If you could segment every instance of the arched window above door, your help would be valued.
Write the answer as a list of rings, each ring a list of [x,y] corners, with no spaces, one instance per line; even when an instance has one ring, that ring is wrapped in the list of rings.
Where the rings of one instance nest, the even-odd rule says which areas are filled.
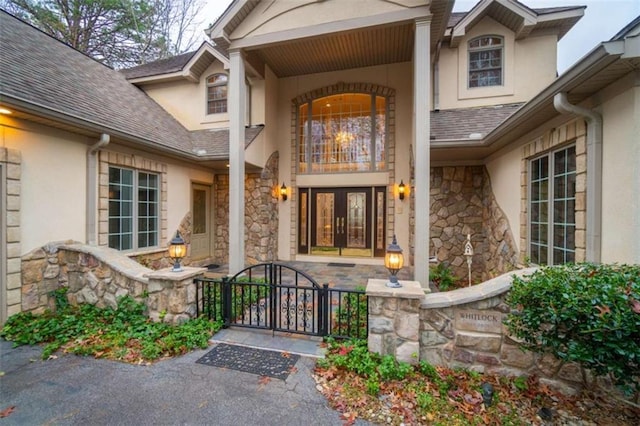
[[[298,172],[304,174],[322,174],[330,173],[382,171],[387,169],[386,152],[388,103],[386,97],[371,93],[339,93],[310,99],[297,107],[298,136]]]

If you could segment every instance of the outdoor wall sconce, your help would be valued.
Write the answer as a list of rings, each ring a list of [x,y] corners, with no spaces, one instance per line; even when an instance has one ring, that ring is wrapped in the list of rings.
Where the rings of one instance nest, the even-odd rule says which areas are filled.
[[[287,194],[287,188],[284,182],[283,183],[279,190],[280,195],[282,199],[282,201],[286,201],[288,197]]]
[[[387,287],[396,288],[402,287],[403,286],[399,283],[396,275],[403,265],[403,257],[402,250],[397,243],[395,234],[391,243],[387,248],[384,261],[385,267],[389,270],[390,274],[390,278],[386,285]]]
[[[174,265],[171,271],[174,272],[179,272],[183,271],[180,262],[185,257],[186,253],[186,247],[184,239],[183,239],[180,234],[178,230],[175,237],[170,241],[169,250],[169,257],[174,261]]]
[[[468,281],[470,287],[471,285],[471,272],[472,258],[474,254],[474,250],[472,245],[471,242],[470,234],[467,234],[467,239],[464,248],[464,256],[465,256],[467,260],[468,272]]]
[[[405,196],[405,185],[403,182],[403,180],[401,180],[400,185],[399,183],[398,190],[399,198],[400,200],[404,200]]]

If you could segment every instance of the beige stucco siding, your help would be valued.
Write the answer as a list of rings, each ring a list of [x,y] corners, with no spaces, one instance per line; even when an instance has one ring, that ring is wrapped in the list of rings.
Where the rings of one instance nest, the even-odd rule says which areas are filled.
[[[520,195],[521,185],[521,157],[522,155],[520,147],[506,152],[487,162],[486,166],[491,180],[491,185],[496,201],[506,216],[513,234],[516,249],[519,250],[520,236],[520,225],[521,203]]]
[[[228,74],[222,63],[216,61],[200,76],[200,80],[196,83],[184,79],[167,82],[146,84],[141,87],[144,91],[189,130],[194,130],[214,128],[229,128],[229,113],[207,114],[207,77],[217,73]],[[247,93],[250,98],[247,103],[247,110],[246,125],[265,124],[266,118],[265,108],[269,105],[265,102],[265,80],[258,78],[253,78],[249,84]]]
[[[85,241],[86,171],[86,156],[87,144],[91,142],[88,138],[15,119],[0,116],[0,146],[20,151],[22,157],[20,183],[20,204],[21,254],[26,253],[49,242],[67,240]]]
[[[289,0],[273,2],[263,1],[254,9],[232,33],[230,37],[233,40],[306,27],[350,19],[358,18],[403,10],[409,8],[428,5],[429,0],[398,0],[394,1],[382,0],[327,0],[323,1],[311,0]]]
[[[292,178],[292,171],[296,166],[293,162],[291,149],[292,131],[292,99],[302,94],[341,82],[348,83],[368,83],[381,85],[395,90],[396,105],[395,124],[395,181],[400,182],[401,178],[406,183],[410,182],[410,155],[412,135],[412,63],[398,63],[395,64],[286,78],[278,80],[277,111],[276,133],[277,145],[280,156],[279,181],[289,184]],[[370,175],[365,179],[357,174],[338,174],[331,176],[315,175],[297,176],[305,186],[350,185],[373,185],[384,182],[388,177],[387,171]],[[279,214],[279,228],[278,255],[280,259],[289,259],[292,246],[295,241],[291,233],[290,223],[296,213],[293,203],[281,202]],[[403,204],[396,202],[394,225],[399,244],[409,248],[409,203],[406,199]]]
[[[525,102],[554,80],[556,72],[556,39],[554,35],[531,37],[521,40],[515,40],[514,33],[489,17],[485,17],[465,35],[456,49],[444,45],[440,53],[439,68],[439,109],[462,108],[519,102]],[[503,37],[504,42],[503,53],[503,86],[468,88],[468,41],[482,35],[497,35]]]
[[[621,94],[609,100],[602,105],[603,123],[603,180],[602,209],[602,262],[640,263],[640,99],[640,87],[632,87]]]

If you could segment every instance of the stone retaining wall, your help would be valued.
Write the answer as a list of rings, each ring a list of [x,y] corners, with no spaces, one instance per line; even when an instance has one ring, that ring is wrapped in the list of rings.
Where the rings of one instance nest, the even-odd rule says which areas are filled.
[[[582,387],[585,371],[576,363],[563,363],[552,356],[536,354],[521,350],[517,341],[510,337],[502,321],[511,308],[504,302],[512,283],[512,274],[523,275],[534,273],[534,268],[510,272],[478,285],[453,291],[424,294],[417,300],[411,282],[401,281],[405,287],[398,289],[389,289],[389,294],[385,295],[380,292],[376,280],[370,280],[366,290],[369,297],[369,349],[378,353],[395,355],[398,360],[411,363],[423,360],[431,364],[466,368],[480,372],[495,373],[506,375],[537,375],[541,381],[566,393],[572,393]],[[418,336],[418,342],[408,346],[416,332]],[[418,316],[418,324],[412,326]]]
[[[202,274],[205,269],[193,268],[185,268],[185,272],[175,273],[168,270],[152,271],[117,251],[109,248],[70,243],[51,243],[22,257],[22,303],[21,310],[38,314],[47,309],[55,309],[55,304],[51,292],[66,286],[68,301],[73,305],[88,303],[101,308],[110,307],[116,309],[118,297],[130,296],[138,301],[146,303],[149,316],[156,321],[162,318],[165,322],[179,322],[195,316],[196,308],[194,277]]]

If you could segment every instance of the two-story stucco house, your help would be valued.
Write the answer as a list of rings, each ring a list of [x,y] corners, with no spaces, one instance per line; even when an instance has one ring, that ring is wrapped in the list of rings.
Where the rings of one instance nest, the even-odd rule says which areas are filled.
[[[267,1],[235,0],[207,32],[211,40],[196,51],[120,72],[111,70],[5,13],[0,13],[0,105],[5,113],[0,115],[1,301],[3,317],[21,309],[21,259],[48,242],[69,239],[113,248],[140,259],[162,251],[178,228],[187,237],[190,262],[228,263],[232,273],[248,264],[267,260],[340,261],[380,265],[391,236],[396,235],[417,280],[427,286],[430,257],[463,268],[466,235],[475,246],[474,272],[479,279],[499,274],[528,259],[540,265],[582,261],[640,263],[640,19],[636,19],[612,39],[602,43],[562,75],[556,76],[557,43],[584,14],[584,7],[531,8],[516,0],[483,0],[467,13],[452,13],[453,0],[307,0]]]

